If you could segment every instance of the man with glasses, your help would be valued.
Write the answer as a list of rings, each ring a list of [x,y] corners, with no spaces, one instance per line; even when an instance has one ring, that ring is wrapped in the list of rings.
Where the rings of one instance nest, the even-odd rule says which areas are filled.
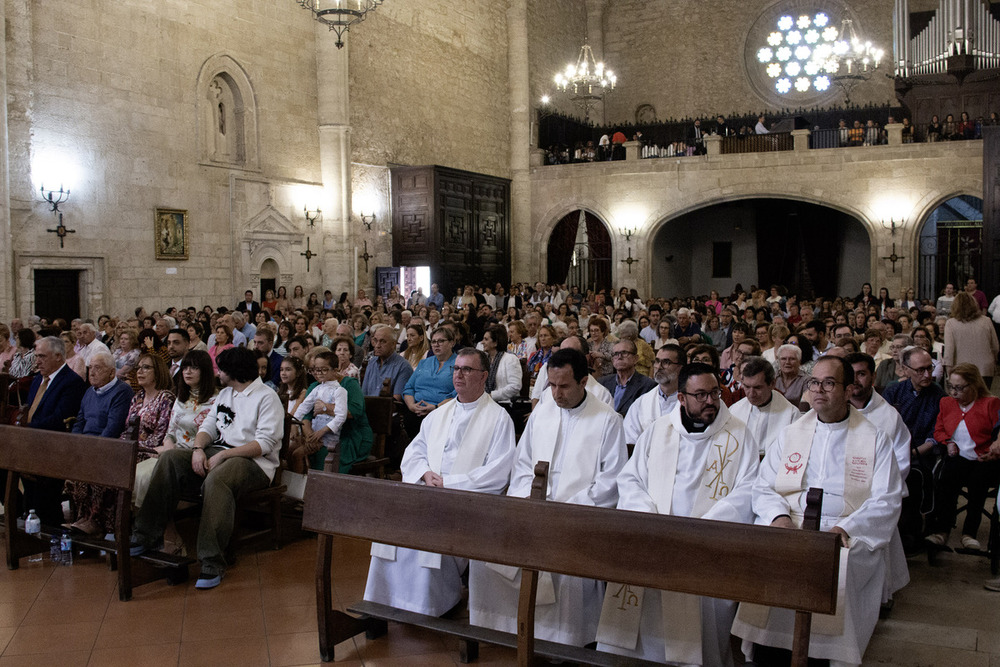
[[[673,409],[646,429],[639,438],[633,454],[618,477],[619,509],[746,523],[752,522],[751,494],[759,462],[757,442],[745,435],[746,425],[731,414],[721,399],[719,380],[712,366],[693,362],[680,369],[678,400]],[[597,636],[600,650],[671,664],[732,665],[730,629],[736,610],[736,602],[645,588],[637,604],[640,613],[629,613],[614,596],[622,586],[610,582]]]
[[[747,355],[742,365],[741,386],[745,396],[730,408],[731,413],[746,424],[746,438],[752,436],[758,447],[758,454],[762,458],[768,446],[781,429],[794,421],[801,416],[800,410],[775,389],[776,374],[772,365],[761,357]]]
[[[900,355],[903,349],[913,345],[913,339],[908,334],[895,334],[889,343],[888,352],[890,356],[877,365],[874,380],[874,389],[880,393],[884,393],[886,388],[900,379]],[[902,375],[905,377],[905,369]]]
[[[621,419],[612,408],[589,393],[585,386],[589,381],[587,359],[583,352],[571,349],[561,349],[553,353],[548,363],[548,379],[552,400],[541,401],[532,413],[516,449],[516,458],[507,496],[528,498],[534,476],[534,466],[540,461],[550,461],[546,500],[601,507],[614,507],[618,498],[617,476],[627,459]],[[596,580],[542,572],[539,578],[539,595],[536,604],[535,632],[536,638],[576,646],[584,646],[594,640],[605,586]],[[471,624],[516,634],[520,568],[473,561],[470,565],[469,584],[469,610]]]
[[[656,381],[636,371],[636,366],[638,359],[638,350],[634,340],[623,338],[614,345],[612,353],[612,363],[616,373],[600,378],[600,383],[614,396],[614,408],[618,414],[624,417],[634,402],[643,394],[656,387]]]
[[[892,537],[899,514],[903,486],[890,441],[848,402],[854,388],[853,366],[841,357],[825,356],[817,361],[807,385],[813,410],[782,430],[768,450],[753,488],[753,506],[757,524],[792,529],[801,528],[809,488],[823,489],[820,529],[838,534],[842,546],[841,563],[846,561],[845,596],[838,600],[838,615],[813,617],[808,657],[829,660],[834,664],[860,664],[878,618],[885,576],[885,551]],[[743,652],[757,664],[779,664],[778,647],[791,646],[795,611],[743,604],[733,626],[732,633],[744,639]]]
[[[396,339],[392,328],[384,324],[376,324],[371,329],[372,356],[369,360],[365,371],[362,389],[365,396],[379,396],[385,378],[389,378],[394,400],[401,401],[406,384],[414,370],[405,359],[395,351]]]
[[[905,477],[908,496],[904,498],[899,528],[906,554],[914,553],[922,549],[924,526],[922,509],[930,511],[934,495],[934,483],[932,472],[935,461],[935,441],[933,437],[941,398],[945,396],[943,389],[933,381],[933,360],[924,349],[910,345],[900,352],[900,359],[906,379],[889,386],[883,391],[883,398],[899,412],[909,432],[910,473]]]
[[[646,392],[636,399],[628,410],[624,420],[625,439],[627,444],[634,445],[640,436],[655,420],[669,412],[678,403],[678,380],[681,368],[686,362],[686,354],[680,346],[673,344],[667,344],[658,349],[653,364],[653,379],[656,384],[654,388]]]
[[[404,452],[401,467],[403,482],[424,485],[430,488],[446,488],[500,494],[507,485],[513,463],[515,442],[513,422],[507,412],[491,399],[485,388],[489,366],[485,353],[471,348],[463,348],[458,354],[452,370],[456,399],[431,412],[420,426],[420,431]],[[462,593],[462,575],[468,561],[464,559],[374,543],[371,551],[372,557],[364,599],[370,601],[433,616],[443,615],[460,602]]]

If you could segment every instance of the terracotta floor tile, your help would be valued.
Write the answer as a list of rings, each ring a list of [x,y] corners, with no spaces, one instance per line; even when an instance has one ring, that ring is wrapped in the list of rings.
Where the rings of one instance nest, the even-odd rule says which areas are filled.
[[[0,628],[12,627],[16,628],[23,620],[32,606],[34,598],[29,598],[15,602],[4,602],[0,603]]]
[[[364,663],[365,667],[448,667],[459,664],[457,654],[454,656],[448,653],[434,653],[429,654],[386,657],[373,659],[365,658]]]
[[[104,617],[109,601],[108,596],[104,595],[97,597],[75,597],[67,599],[51,598],[40,598],[35,601],[21,622],[21,626],[40,625],[49,625],[101,621]]]
[[[90,651],[84,651],[45,653],[34,654],[30,655],[6,656],[0,657],[0,667],[85,667],[90,659]]]
[[[318,640],[318,635],[316,631],[299,633],[271,635],[267,637],[271,667],[286,667],[294,665],[317,664],[321,662]]]
[[[148,617],[136,612],[135,615],[106,618],[102,624],[95,643],[95,648],[114,648],[164,644],[175,644],[180,642],[184,620],[181,612],[171,616]]]
[[[159,667],[173,667],[177,665],[180,652],[180,644],[151,645],[95,649],[91,655],[89,667]]]
[[[92,649],[100,627],[100,621],[68,624],[21,626],[16,632],[4,651],[3,656],[34,654],[46,652],[72,652]]]
[[[280,607],[267,605],[263,608],[266,631],[268,635],[298,633],[309,630],[314,631],[317,627],[316,607],[313,605],[285,606]]]
[[[0,629],[0,655],[8,644],[11,639],[17,631],[17,627],[4,627]]]
[[[307,582],[288,583],[278,586],[266,586],[261,588],[262,599],[267,601],[267,605],[284,606],[297,606],[311,603],[315,606],[316,590],[314,581],[310,578]]]
[[[262,637],[231,639],[214,639],[205,641],[185,642],[181,644],[178,667],[246,667],[267,666],[269,662],[266,640]]]
[[[217,610],[212,615],[193,617],[189,613],[185,615],[181,639],[183,643],[214,639],[227,639],[249,637],[264,637],[264,621],[261,607],[244,609],[232,608],[237,610],[227,611]]]

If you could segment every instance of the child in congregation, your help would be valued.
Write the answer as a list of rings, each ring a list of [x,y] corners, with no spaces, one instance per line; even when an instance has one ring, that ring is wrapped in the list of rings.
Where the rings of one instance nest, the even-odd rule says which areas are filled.
[[[294,415],[295,419],[302,419],[311,412],[313,416],[311,423],[312,432],[308,438],[305,454],[309,454],[318,450],[321,445],[333,452],[339,442],[341,429],[347,419],[348,409],[348,392],[338,383],[336,371],[339,363],[334,353],[329,351],[323,351],[313,357],[311,372],[319,383],[307,396],[295,411]]]

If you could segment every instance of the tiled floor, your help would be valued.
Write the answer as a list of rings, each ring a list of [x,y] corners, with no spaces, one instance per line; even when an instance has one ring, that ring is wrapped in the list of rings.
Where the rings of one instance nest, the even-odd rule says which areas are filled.
[[[0,666],[138,666],[319,665],[313,582],[316,540],[303,539],[276,550],[243,555],[217,590],[195,591],[192,583],[170,588],[162,581],[136,588],[133,600],[125,604],[118,600],[115,575],[96,560],[81,561],[68,568],[23,562],[17,571],[0,570]],[[910,560],[912,584],[898,594],[892,618],[879,624],[866,656],[865,665],[1000,667],[1000,594],[983,590],[982,581],[990,576],[985,559],[946,553],[935,568],[922,558]],[[336,647],[337,664],[427,666],[458,665],[457,641],[402,626],[392,625],[388,636],[368,643],[361,635]],[[367,542],[336,540],[336,598],[339,605],[355,601],[362,595],[368,560]],[[479,665],[513,665],[515,653],[508,649],[483,646]]]

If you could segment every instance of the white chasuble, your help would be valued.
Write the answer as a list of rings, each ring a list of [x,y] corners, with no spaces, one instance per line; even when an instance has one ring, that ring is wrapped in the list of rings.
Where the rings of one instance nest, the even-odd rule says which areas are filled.
[[[484,393],[477,401],[466,403],[453,400],[431,412],[422,424],[418,435],[406,449],[401,465],[404,483],[421,483],[424,474],[430,470],[442,476],[445,488],[451,488],[497,494],[507,486],[514,456],[514,428],[509,415]],[[371,548],[372,559],[364,599],[438,617],[460,601],[462,587],[461,576],[468,561],[434,553],[374,543]]]
[[[859,665],[878,618],[885,575],[885,550],[895,532],[901,503],[902,485],[892,446],[884,434],[852,407],[846,420],[830,424],[819,422],[813,410],[781,433],[768,450],[754,488],[753,507],[760,525],[770,525],[776,517],[786,513],[796,525],[801,525],[808,488],[824,489],[820,531],[839,526],[849,535],[849,548],[842,551],[840,584],[844,594],[838,596],[838,613],[834,616],[814,615],[809,655],[814,658],[835,660]],[[743,604],[732,631],[744,639],[744,651],[751,651],[752,643],[791,648],[794,611]]]
[[[635,444],[641,434],[645,430],[656,420],[669,413],[678,402],[677,391],[665,397],[658,385],[639,397],[630,407],[625,416],[624,421],[626,444]]]
[[[762,458],[767,448],[782,428],[799,419],[802,415],[798,408],[793,405],[779,392],[772,390],[772,397],[769,403],[761,407],[753,406],[746,397],[736,402],[730,409],[731,413],[747,424],[747,434],[752,436],[759,446],[759,454]]]
[[[682,423],[680,406],[655,421],[641,436],[631,459],[619,477],[619,508],[698,518],[706,518],[747,523],[753,518],[750,506],[752,484],[756,476],[759,458],[755,441],[744,439],[745,423],[734,417],[723,403],[713,423],[703,433],[689,433]],[[728,641],[729,629],[735,609],[734,603],[669,591],[648,590],[609,582],[598,635],[598,649],[653,660],[696,665],[711,665],[725,663],[730,653]]]

